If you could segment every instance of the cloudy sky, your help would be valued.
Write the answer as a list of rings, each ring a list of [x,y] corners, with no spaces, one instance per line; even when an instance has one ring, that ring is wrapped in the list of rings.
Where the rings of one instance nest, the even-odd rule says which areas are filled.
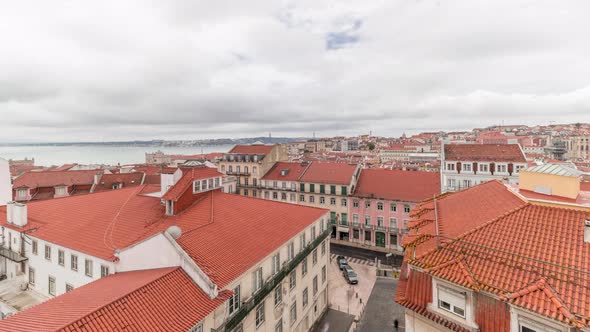
[[[495,124],[548,124],[554,122],[590,122],[590,1],[505,0],[476,1],[393,0],[207,1],[0,1],[0,142],[147,139],[180,139],[269,135],[277,136],[344,135],[367,133],[390,136],[437,129],[455,130]]]

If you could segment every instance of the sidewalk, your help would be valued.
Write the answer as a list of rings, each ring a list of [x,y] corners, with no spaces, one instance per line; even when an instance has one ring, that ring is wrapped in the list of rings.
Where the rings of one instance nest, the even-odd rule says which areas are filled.
[[[368,301],[361,321],[358,326],[360,332],[388,331],[399,332],[405,331],[404,324],[404,308],[396,303],[394,300],[398,280],[389,278],[377,278]],[[394,318],[399,321],[398,330],[394,330]]]
[[[352,325],[354,317],[353,315],[349,315],[344,312],[336,311],[338,310],[329,309],[326,314],[321,321],[313,331],[314,332],[333,332],[348,331]]]

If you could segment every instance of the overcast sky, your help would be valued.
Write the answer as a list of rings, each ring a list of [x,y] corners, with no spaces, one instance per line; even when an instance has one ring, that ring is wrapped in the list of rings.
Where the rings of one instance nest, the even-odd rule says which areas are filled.
[[[0,0],[0,142],[21,141],[75,141],[141,139],[178,139],[256,136],[305,136],[354,135],[370,132],[386,136],[442,129],[452,130],[499,124],[547,124],[554,122],[590,122],[590,1],[448,0],[396,0],[208,1],[8,1]]]

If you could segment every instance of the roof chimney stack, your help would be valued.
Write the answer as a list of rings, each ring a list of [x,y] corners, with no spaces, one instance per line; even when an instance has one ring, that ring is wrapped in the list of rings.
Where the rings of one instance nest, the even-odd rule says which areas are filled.
[[[8,202],[7,207],[7,222],[14,225],[19,227],[23,227],[27,225],[28,221],[28,214],[27,207],[25,204],[14,202]]]

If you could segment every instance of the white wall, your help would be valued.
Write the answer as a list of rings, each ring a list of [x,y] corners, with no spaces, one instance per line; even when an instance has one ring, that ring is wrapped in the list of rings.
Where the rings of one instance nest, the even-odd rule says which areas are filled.
[[[180,266],[180,256],[163,234],[160,233],[144,241],[119,252],[119,261],[116,267],[116,272],[120,272],[151,269],[176,266]]]
[[[7,202],[12,200],[12,191],[11,178],[10,174],[8,161],[4,159],[0,158],[0,206],[4,206]]]

